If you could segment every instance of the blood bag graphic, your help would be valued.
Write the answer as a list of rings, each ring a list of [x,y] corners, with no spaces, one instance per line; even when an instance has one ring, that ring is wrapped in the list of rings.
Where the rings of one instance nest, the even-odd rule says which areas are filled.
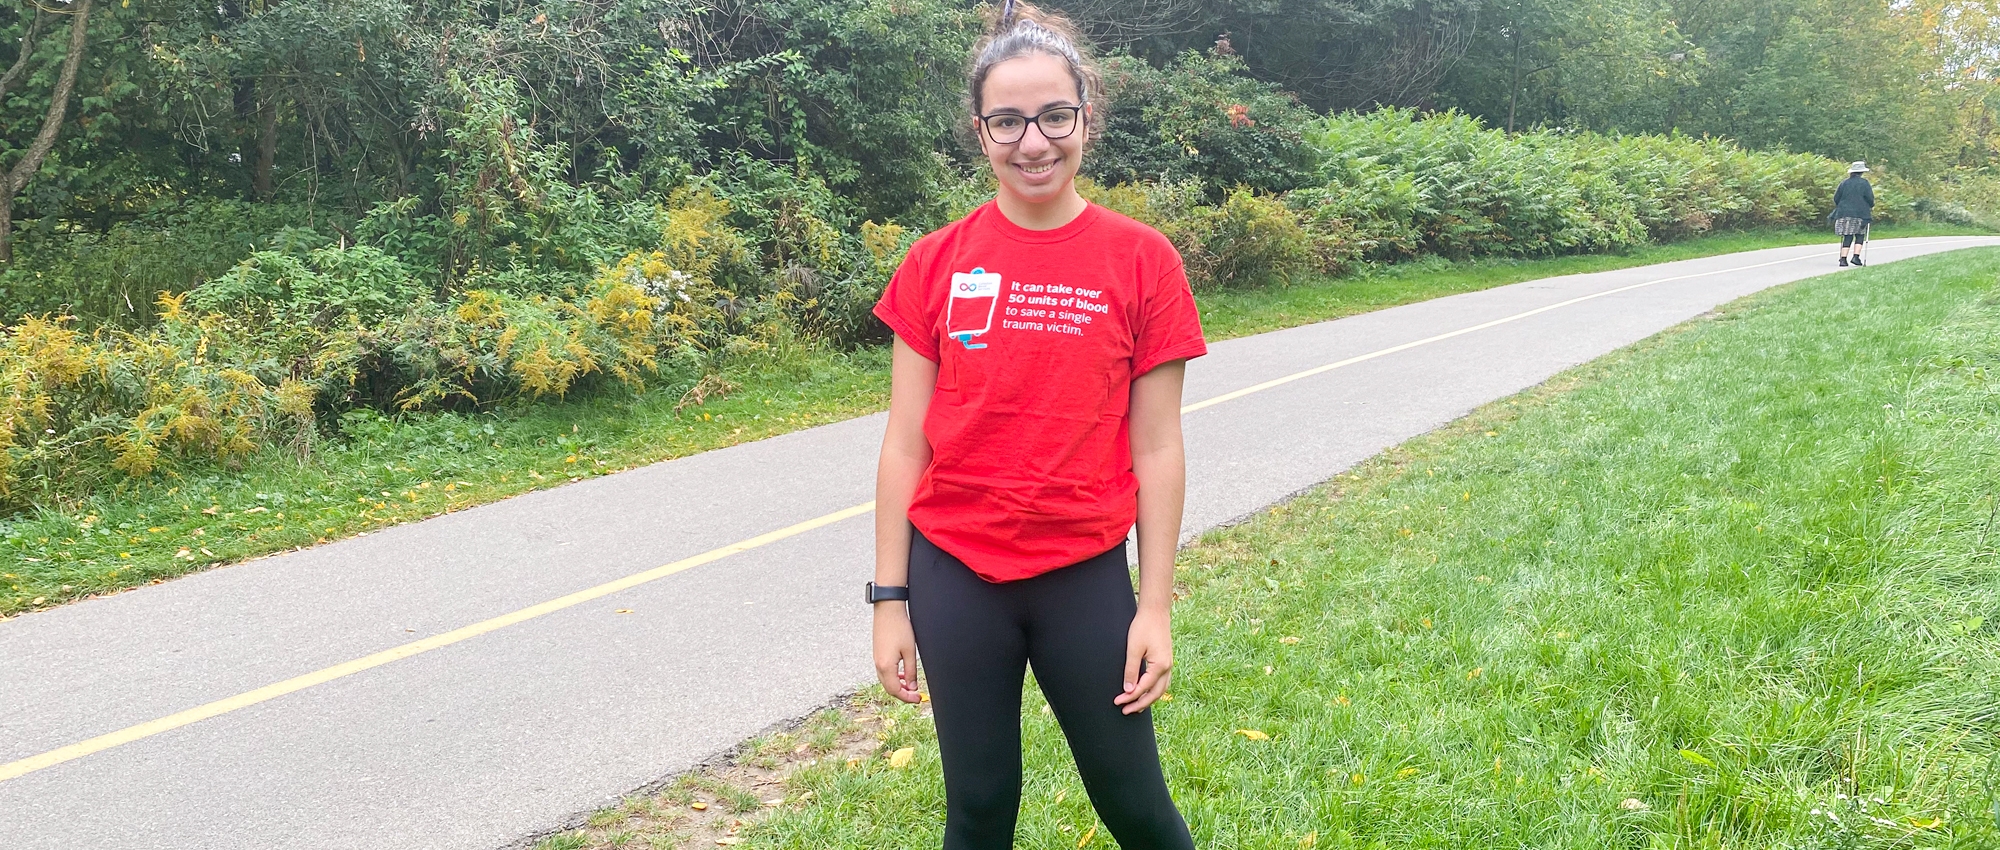
[[[972,343],[972,338],[984,335],[989,331],[1000,291],[1001,276],[996,273],[986,273],[983,268],[975,268],[969,273],[953,273],[947,307],[946,328],[947,336],[956,339],[967,349],[982,349],[988,346],[984,343]]]

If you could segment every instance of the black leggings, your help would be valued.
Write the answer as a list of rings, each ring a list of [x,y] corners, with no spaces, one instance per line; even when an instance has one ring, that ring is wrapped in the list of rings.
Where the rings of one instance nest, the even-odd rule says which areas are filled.
[[[1022,751],[1020,717],[1025,665],[1029,664],[1068,741],[1094,808],[1124,850],[1193,850],[1191,835],[1170,797],[1160,767],[1150,710],[1127,715],[1112,700],[1122,692],[1128,629],[1136,611],[1124,545],[1080,563],[1025,580],[995,584],[983,579],[918,533],[910,547],[909,610],[933,704],[946,784],[945,850],[1011,850],[1021,791]]]
[[[1866,231],[1862,232],[1864,233],[1847,235],[1842,237],[1842,248],[1844,249],[1856,244],[1865,243],[1866,237]]]

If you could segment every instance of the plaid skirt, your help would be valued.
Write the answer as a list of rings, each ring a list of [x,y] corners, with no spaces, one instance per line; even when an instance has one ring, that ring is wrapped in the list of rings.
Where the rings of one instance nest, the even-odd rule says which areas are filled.
[[[1852,236],[1865,234],[1869,222],[1857,217],[1844,217],[1834,220],[1834,234],[1841,236]]]

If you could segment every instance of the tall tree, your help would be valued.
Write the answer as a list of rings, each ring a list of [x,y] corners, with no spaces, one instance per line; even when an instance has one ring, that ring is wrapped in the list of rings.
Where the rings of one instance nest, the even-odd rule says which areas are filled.
[[[1053,5],[1074,16],[1098,41],[1116,50],[1130,50],[1160,65],[1188,50],[1206,50],[1223,37],[1252,73],[1296,93],[1306,103],[1318,109],[1366,108],[1379,105],[1428,106],[1439,80],[1453,66],[1483,24],[1489,0],[1051,0]]]
[[[40,130],[14,167],[0,177],[0,264],[12,263],[13,202],[40,168],[43,160],[54,145],[63,123],[86,47],[88,22],[91,14],[93,0],[77,0],[74,9],[68,13],[71,17],[68,45]],[[24,38],[24,51],[30,45]]]

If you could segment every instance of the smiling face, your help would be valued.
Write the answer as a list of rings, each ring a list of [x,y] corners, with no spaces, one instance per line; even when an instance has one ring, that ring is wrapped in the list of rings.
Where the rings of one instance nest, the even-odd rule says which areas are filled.
[[[1057,226],[1080,213],[1084,204],[1074,189],[1074,178],[1080,166],[1087,128],[1088,105],[1076,126],[1065,138],[1049,139],[1039,123],[1027,126],[1020,139],[1010,144],[997,144],[986,126],[974,126],[997,179],[1003,213],[1025,227],[1057,218]],[[1061,58],[1036,52],[992,65],[984,82],[980,107],[985,116],[1004,114],[1026,117],[1038,116],[1055,107],[1079,107],[1077,81]],[[1042,119],[1053,124],[1056,117]]]

